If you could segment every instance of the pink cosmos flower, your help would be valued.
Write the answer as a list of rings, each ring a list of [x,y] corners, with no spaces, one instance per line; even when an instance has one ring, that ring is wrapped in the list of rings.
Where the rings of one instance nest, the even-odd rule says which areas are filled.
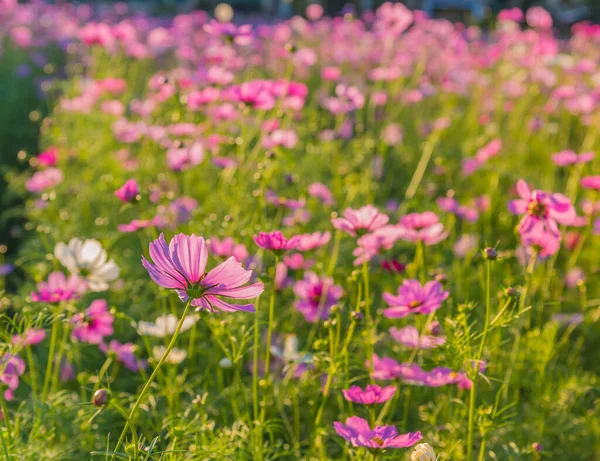
[[[411,382],[415,380],[422,375],[422,370],[417,364],[401,364],[397,361],[389,357],[384,357],[380,358],[377,354],[373,354],[373,371],[371,375],[373,379],[384,380],[391,380],[399,378]],[[370,366],[368,360],[366,364],[368,368]]]
[[[6,384],[7,388],[4,392],[4,398],[9,401],[14,398],[14,391],[19,387],[19,378],[25,371],[25,363],[21,358],[16,355],[7,354],[6,354],[0,358],[0,383]]]
[[[288,267],[293,270],[305,269],[309,269],[314,263],[314,259],[305,259],[303,253],[294,253],[283,256],[283,263]]]
[[[122,344],[116,340],[111,340],[109,344],[101,343],[99,346],[100,350],[106,354],[107,356],[114,355],[116,359],[132,372],[136,372],[146,367],[146,361],[137,359],[136,354],[135,355],[136,347],[133,343],[126,343]]]
[[[367,385],[364,390],[358,386],[353,386],[346,390],[347,389],[342,390],[345,399],[351,402],[360,404],[369,405],[383,403],[391,399],[397,390],[397,386],[388,386],[383,388],[377,385]]]
[[[117,225],[117,231],[127,233],[135,232],[139,230],[154,226],[158,220],[155,219],[151,220],[143,220],[134,219],[130,223],[122,224]]]
[[[257,297],[264,291],[263,283],[259,282],[244,286],[251,279],[252,271],[243,269],[241,264],[231,257],[209,272],[205,272],[208,256],[208,250],[204,239],[193,234],[189,236],[182,233],[173,237],[168,246],[162,234],[150,244],[150,255],[154,264],[142,257],[142,263],[148,272],[153,281],[164,288],[175,289],[182,301],[187,302],[191,297],[193,306],[213,312],[217,310],[232,312],[239,310],[254,312],[253,304],[240,305],[223,301],[220,296],[237,299],[249,299]]]
[[[391,336],[398,342],[406,347],[413,349],[429,349],[436,348],[446,343],[446,338],[442,336],[424,334],[420,336],[418,328],[412,326],[408,326],[401,328],[392,327],[389,331]]]
[[[308,188],[308,192],[311,197],[319,198],[323,203],[323,204],[328,206],[333,204],[334,202],[333,196],[328,187],[321,183],[312,183]]]
[[[537,6],[531,8],[527,10],[526,15],[526,19],[527,23],[530,27],[544,30],[548,30],[552,28],[553,22],[552,17],[549,12],[542,7]]]
[[[343,217],[332,219],[332,223],[335,228],[342,230],[353,236],[357,236],[363,235],[368,232],[372,232],[386,225],[389,221],[389,217],[378,210],[378,209],[371,205],[367,205],[356,210],[354,209],[348,208],[343,212]]]
[[[396,241],[405,236],[405,232],[400,226],[386,225],[370,233],[366,234],[357,239],[357,247],[353,252],[353,254],[356,258],[353,265],[357,266],[360,265],[367,261],[369,261],[383,249],[388,250],[392,249]]]
[[[45,332],[43,329],[39,329],[29,328],[20,335],[14,335],[12,338],[12,344],[20,346],[29,346],[38,344],[44,340],[45,336]]]
[[[109,311],[107,302],[101,298],[93,301],[83,314],[83,312],[75,314],[70,320],[74,325],[72,336],[82,342],[93,344],[102,344],[104,337],[112,335],[114,331],[113,326],[114,318],[113,314]]]
[[[352,446],[357,447],[366,447],[372,450],[383,450],[389,448],[404,448],[412,446],[423,438],[420,432],[415,432],[399,435],[395,426],[377,426],[371,430],[366,420],[357,416],[353,416],[346,419],[345,425],[340,422],[334,422],[334,427],[338,435],[351,442]]]
[[[600,191],[600,176],[587,176],[583,178],[582,178],[580,182],[581,186],[586,189],[594,189],[598,191]]]
[[[278,196],[275,192],[271,190],[267,190],[265,194],[265,198],[267,202],[275,206],[287,208],[294,210],[300,209],[305,206],[305,201],[301,199],[301,200],[292,199],[284,197]]]
[[[25,185],[28,191],[35,193],[42,192],[47,189],[55,186],[59,184],[63,181],[63,173],[57,168],[51,167],[34,173],[31,178],[27,180]]]
[[[295,308],[301,313],[308,322],[315,323],[320,319],[324,320],[328,318],[331,307],[345,294],[340,286],[334,285],[332,277],[324,277],[320,278],[313,272],[306,272],[303,280],[297,281],[294,285],[294,292],[297,298],[294,304]]]
[[[132,202],[136,200],[140,192],[138,184],[135,179],[129,179],[124,185],[115,191],[115,196],[119,198],[122,202]]]
[[[37,286],[37,292],[31,292],[32,300],[36,302],[57,303],[70,300],[77,299],[86,291],[86,283],[76,274],[71,274],[68,278],[61,272],[56,271],[49,274],[47,281],[40,282]]]
[[[312,3],[307,6],[305,11],[306,15],[307,18],[312,21],[316,21],[320,19],[323,15],[324,11],[323,7],[319,4],[315,3]]]
[[[552,159],[556,166],[567,166],[576,164],[580,164],[589,162],[593,160],[595,156],[595,152],[585,152],[579,155],[577,155],[574,151],[570,150],[564,150],[553,155]]]
[[[381,268],[387,272],[398,273],[404,273],[406,269],[406,265],[395,259],[385,259],[381,261]]]
[[[289,239],[285,238],[280,231],[273,231],[271,232],[261,232],[257,235],[253,235],[254,242],[260,247],[264,249],[276,252],[284,252],[289,250],[296,249],[299,240],[299,236],[294,236]]]
[[[421,384],[428,387],[439,387],[451,384],[456,384],[459,389],[470,389],[472,385],[472,381],[468,378],[466,374],[461,372],[457,372],[448,368],[442,367],[437,367],[428,372],[423,372]]]
[[[398,289],[398,295],[393,295],[386,292],[383,293],[383,299],[390,307],[384,310],[384,315],[388,318],[401,318],[413,313],[420,314],[428,314],[439,309],[443,301],[448,298],[450,292],[444,291],[441,284],[436,281],[429,281],[423,287],[418,280],[408,280],[404,279],[402,284]]]
[[[558,235],[545,231],[542,227],[538,226],[522,236],[521,240],[523,245],[526,249],[527,253],[531,255],[535,252],[540,258],[545,258],[554,254],[560,249],[560,238]]]
[[[448,232],[444,231],[443,224],[439,222],[438,216],[432,212],[425,212],[423,213],[411,213],[401,217],[398,227],[402,229],[404,233],[401,239],[413,242],[421,241],[427,246],[433,245],[443,240],[448,236]]]
[[[51,147],[38,155],[37,159],[40,166],[49,167],[55,166],[57,164],[58,156],[58,149],[55,147]]]
[[[249,255],[245,245],[241,244],[236,244],[233,238],[229,237],[221,239],[217,237],[212,237],[207,241],[209,250],[213,254],[222,257],[233,257],[240,263],[244,261]]]
[[[555,193],[549,193],[539,190],[535,190],[531,191],[527,183],[522,179],[517,182],[517,192],[520,199],[510,201],[508,207],[513,214],[524,215],[520,223],[519,228],[520,233],[523,234],[530,232],[538,225],[543,225],[545,229],[558,236],[559,232],[558,223],[566,225],[571,224],[576,215],[575,209],[568,198],[561,194]]]
[[[309,234],[302,234],[298,235],[298,241],[296,247],[297,250],[302,252],[309,251],[322,246],[328,243],[331,236],[330,232],[316,232]]]

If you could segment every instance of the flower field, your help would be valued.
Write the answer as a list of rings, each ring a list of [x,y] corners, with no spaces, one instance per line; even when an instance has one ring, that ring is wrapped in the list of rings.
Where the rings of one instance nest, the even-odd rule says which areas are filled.
[[[98,7],[0,1],[0,86],[3,154],[5,187],[1,204],[0,278],[2,350],[0,357],[0,458],[8,460],[562,460],[596,461],[600,455],[600,260],[600,26],[580,22],[559,39],[548,13],[540,8],[502,10],[489,30],[431,18],[398,4],[384,3],[376,11],[327,17],[316,3],[287,21],[241,20],[222,7],[215,18],[203,11],[155,18],[120,5]]]

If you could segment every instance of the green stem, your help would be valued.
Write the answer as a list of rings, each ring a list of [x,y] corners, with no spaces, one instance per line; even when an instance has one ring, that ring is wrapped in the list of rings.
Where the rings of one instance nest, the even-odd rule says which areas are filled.
[[[476,398],[477,375],[477,371],[482,358],[490,322],[490,311],[491,299],[490,295],[491,277],[491,260],[488,259],[486,269],[486,305],[484,327],[482,338],[476,360],[474,366],[476,369],[470,392],[469,406],[468,423],[467,460],[472,460],[473,451],[474,423],[474,417]]]
[[[368,262],[364,261],[362,269],[362,273],[364,281],[365,309],[365,316],[367,332],[367,355],[369,363],[369,379],[371,384],[374,384],[373,373],[374,367],[373,358],[374,352],[375,330],[371,313],[370,292]]]
[[[257,311],[254,316],[254,337],[253,360],[253,381],[252,385],[253,401],[253,413],[254,421],[257,422],[259,418],[258,391],[258,375],[260,334],[259,312],[258,305],[258,300],[257,298],[256,309]],[[262,447],[262,430],[257,426],[255,443],[256,445],[255,450],[259,452],[259,447]],[[260,459],[262,459],[262,448],[260,448]]]
[[[46,369],[44,378],[44,382],[41,397],[41,401],[43,402],[46,400],[52,374],[52,369],[54,360],[54,356],[56,344],[58,333],[59,322],[56,318],[52,325],[51,336]]]
[[[180,331],[190,308],[193,298],[190,298],[186,304],[184,310],[169,344],[166,349],[163,355],[145,384],[128,416],[128,421],[132,421],[138,409],[149,390],[151,385],[159,371],[175,344]],[[127,434],[129,425],[126,425],[122,432],[112,455],[111,461],[115,459],[118,450],[124,441],[126,434]]]
[[[134,448],[133,459],[137,461],[139,440],[137,434],[137,433],[129,417],[124,409],[116,402],[111,400],[110,404],[122,415],[126,422],[126,427],[129,427],[132,433]]]
[[[7,432],[7,436],[9,445],[12,445],[12,427],[5,398],[4,397],[4,390],[0,390],[0,407],[2,411]]]

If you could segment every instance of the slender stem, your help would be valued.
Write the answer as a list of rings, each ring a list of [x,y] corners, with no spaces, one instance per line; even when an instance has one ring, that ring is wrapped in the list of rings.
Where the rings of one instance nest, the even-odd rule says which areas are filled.
[[[276,288],[274,283],[270,298],[269,307],[268,319],[267,332],[267,339],[265,355],[265,378],[268,384],[270,376],[270,367],[271,349],[273,328],[274,318],[274,310],[276,294]],[[277,266],[279,262],[279,256],[275,256],[275,270],[277,270]],[[265,405],[263,405],[261,412],[265,409]],[[262,423],[262,417],[261,420]]]
[[[257,422],[259,418],[258,393],[259,369],[259,355],[260,333],[259,313],[258,304],[259,299],[257,299],[256,308],[257,311],[254,316],[254,337],[253,360],[253,383],[252,387],[253,399],[253,413],[254,421]],[[255,444],[256,442],[256,451],[262,446],[262,430],[257,426]],[[262,458],[262,448],[261,447],[260,451]]]
[[[364,286],[365,316],[367,332],[367,354],[369,365],[369,379],[372,385],[374,383],[373,374],[374,364],[373,359],[375,335],[376,334],[371,313],[370,296],[370,290],[369,277],[368,262],[364,261],[362,269],[362,273],[364,281]]]
[[[0,407],[2,411],[7,432],[7,436],[9,445],[12,445],[12,426],[11,424],[7,406],[4,396],[3,390],[0,390]]]
[[[31,348],[28,344],[26,347],[26,352],[30,377],[30,383],[34,400],[38,397],[37,388],[37,374],[34,361],[33,355],[31,349]]]
[[[127,418],[130,423],[149,390],[151,385],[159,371],[175,344],[178,336],[192,303],[193,298],[190,298],[186,304],[184,310],[169,344],[166,349],[163,355],[145,384]],[[129,425],[126,425],[122,432],[111,457],[111,461],[115,459],[118,450],[122,444],[128,431]]]
[[[49,348],[47,363],[45,374],[43,387],[41,396],[41,400],[43,403],[46,399],[49,387],[52,374],[52,369],[54,360],[54,356],[56,344],[58,333],[59,322],[56,318],[52,326],[50,343]]]
[[[11,458],[9,450],[3,433],[2,435],[1,433],[0,437],[2,444],[5,456],[7,461],[11,461],[12,458]]]
[[[126,422],[126,427],[129,427],[132,433],[133,440],[134,444],[134,450],[133,459],[136,460],[138,453],[138,447],[139,441],[136,430],[131,422],[129,417],[124,409],[116,402],[111,400],[110,404],[122,415]]]
[[[476,399],[477,373],[478,368],[482,358],[490,322],[490,312],[491,298],[490,294],[491,276],[491,265],[492,261],[488,259],[486,267],[486,304],[484,326],[483,334],[474,366],[476,371],[475,372],[470,392],[469,406],[468,423],[467,460],[472,460],[473,450],[474,415]]]

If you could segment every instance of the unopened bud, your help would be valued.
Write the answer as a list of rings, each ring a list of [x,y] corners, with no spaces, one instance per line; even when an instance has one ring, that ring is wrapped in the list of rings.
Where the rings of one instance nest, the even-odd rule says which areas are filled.
[[[489,260],[496,260],[498,257],[498,253],[494,248],[488,247],[483,250],[483,255],[484,259]]]
[[[104,406],[108,401],[110,397],[108,390],[104,389],[99,389],[94,393],[92,401],[94,405],[100,407],[100,406]]]

